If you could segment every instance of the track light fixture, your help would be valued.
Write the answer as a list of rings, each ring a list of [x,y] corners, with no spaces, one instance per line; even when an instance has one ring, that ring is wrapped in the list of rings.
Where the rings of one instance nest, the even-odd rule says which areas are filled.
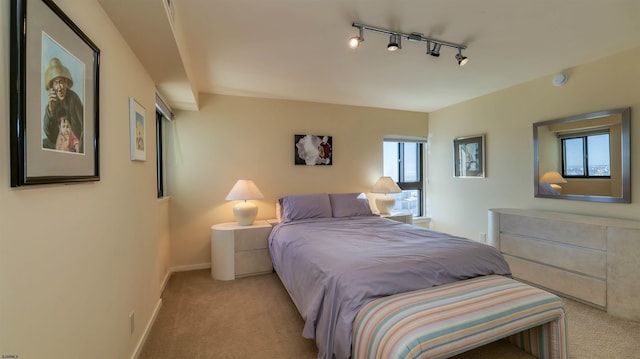
[[[458,54],[455,55],[455,57],[458,62],[459,66],[464,66],[468,61],[468,57],[462,55],[461,50],[460,48]]]
[[[401,38],[396,34],[391,34],[390,36],[390,40],[388,45],[387,48],[388,51],[395,51],[399,49],[401,49]]]
[[[462,50],[466,49],[466,46],[458,44],[437,40],[425,37],[422,33],[417,33],[415,32],[408,34],[397,32],[375,27],[357,23],[351,25],[359,30],[359,35],[351,37],[349,41],[350,48],[357,48],[360,43],[364,41],[364,30],[368,30],[389,35],[390,39],[386,49],[389,51],[394,51],[402,49],[402,39],[405,39],[410,42],[419,42],[426,43],[426,54],[436,57],[440,57],[440,50],[442,46],[450,47],[459,50],[455,57],[461,67],[468,62],[468,57],[462,55]]]
[[[364,41],[364,29],[361,27],[359,27],[359,35],[351,37],[349,42],[349,46],[352,48],[356,48],[358,47],[360,43]]]
[[[441,44],[439,43],[434,43],[433,48],[430,52],[430,55],[434,57],[438,57],[440,56],[440,52]]]

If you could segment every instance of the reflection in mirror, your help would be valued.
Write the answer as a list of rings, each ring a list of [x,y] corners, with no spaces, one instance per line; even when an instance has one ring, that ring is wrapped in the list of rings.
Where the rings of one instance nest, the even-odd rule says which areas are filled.
[[[604,202],[630,203],[630,108],[622,108],[533,123],[534,175],[534,196],[539,197]]]

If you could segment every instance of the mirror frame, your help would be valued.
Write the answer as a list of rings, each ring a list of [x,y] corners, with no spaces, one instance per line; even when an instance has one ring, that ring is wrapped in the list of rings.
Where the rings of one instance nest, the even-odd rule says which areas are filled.
[[[549,198],[598,202],[619,203],[631,203],[630,139],[630,108],[627,107],[583,114],[569,117],[539,122],[533,124],[533,145],[534,167],[533,171],[534,177],[534,197],[541,198]],[[540,193],[539,184],[539,157],[538,134],[538,127],[561,123],[565,123],[598,118],[619,114],[621,117],[621,167],[622,193],[621,197],[567,194],[552,194]]]

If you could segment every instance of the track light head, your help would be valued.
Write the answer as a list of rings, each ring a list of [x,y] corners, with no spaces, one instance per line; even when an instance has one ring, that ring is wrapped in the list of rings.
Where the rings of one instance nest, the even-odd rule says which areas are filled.
[[[361,41],[362,41],[359,36],[354,36],[349,39],[349,46],[354,49],[358,47]]]
[[[359,35],[354,36],[349,39],[349,46],[354,49],[358,47],[360,43],[364,41],[364,31],[362,27],[360,26],[358,27],[359,31]]]
[[[464,66],[468,61],[468,57],[462,55],[460,51],[459,53],[455,55],[455,57],[458,62],[459,66]]]
[[[388,51],[395,51],[402,48],[401,45],[401,38],[399,35],[395,34],[391,34],[390,36],[390,40],[388,45],[387,48]]]
[[[434,43],[432,50],[430,51],[430,55],[435,57],[439,57],[440,56],[440,52],[441,44],[439,43]]]

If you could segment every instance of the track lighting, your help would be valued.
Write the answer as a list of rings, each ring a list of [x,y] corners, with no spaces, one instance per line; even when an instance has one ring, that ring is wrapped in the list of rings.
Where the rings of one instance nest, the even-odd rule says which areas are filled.
[[[455,55],[455,57],[458,62],[459,66],[464,66],[468,61],[468,57],[462,55],[461,50],[460,48],[458,54]]]
[[[441,44],[439,43],[434,43],[433,48],[430,53],[430,55],[434,57],[438,57],[440,56],[440,52]]]
[[[459,50],[455,57],[461,67],[468,62],[468,58],[462,55],[462,50],[466,49],[466,46],[458,44],[437,40],[425,37],[422,33],[413,32],[409,34],[402,33],[379,28],[357,23],[353,23],[352,26],[358,28],[359,32],[359,35],[351,37],[349,41],[350,48],[357,48],[360,43],[364,41],[364,30],[368,30],[389,35],[390,39],[386,49],[389,51],[395,51],[403,48],[401,43],[403,38],[410,42],[421,42],[426,43],[426,54],[435,57],[439,57],[441,48],[443,46],[453,48]]]
[[[391,34],[390,36],[390,40],[388,45],[387,48],[388,51],[395,51],[399,49],[401,49],[401,38],[396,34]]]
[[[359,27],[359,35],[354,36],[350,38],[349,42],[349,46],[352,48],[356,48],[358,47],[360,43],[364,41],[364,31],[362,27]]]
[[[360,42],[360,40],[358,36],[355,36],[350,38],[349,45],[352,48],[357,48]]]

